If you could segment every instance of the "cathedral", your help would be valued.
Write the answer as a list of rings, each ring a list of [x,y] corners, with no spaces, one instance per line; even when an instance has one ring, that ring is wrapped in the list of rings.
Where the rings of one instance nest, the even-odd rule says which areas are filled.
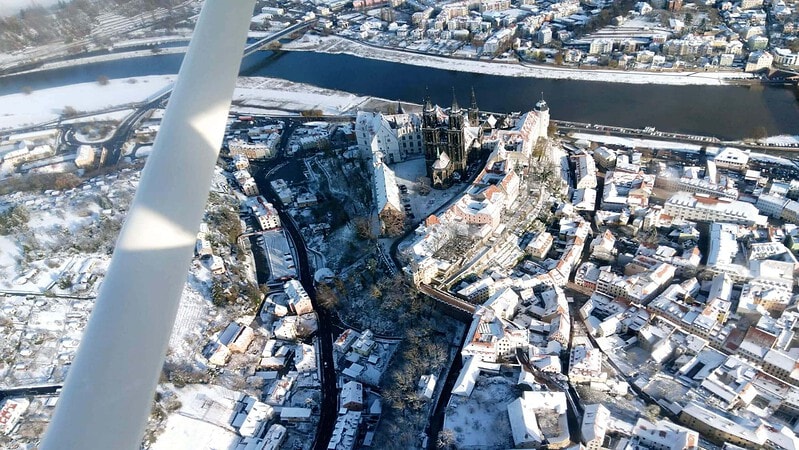
[[[432,187],[442,189],[449,187],[454,182],[465,178],[467,167],[479,157],[482,133],[479,125],[478,108],[473,90],[471,104],[467,111],[459,107],[453,90],[453,99],[452,106],[447,110],[433,105],[429,97],[425,98],[422,120],[422,136],[427,174],[431,181]]]

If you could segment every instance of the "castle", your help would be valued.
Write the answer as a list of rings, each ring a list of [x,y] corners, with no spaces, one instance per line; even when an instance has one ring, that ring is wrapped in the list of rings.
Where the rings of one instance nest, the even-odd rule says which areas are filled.
[[[536,103],[534,110],[520,116],[514,115],[498,118],[491,115],[481,120],[474,92],[472,90],[470,107],[466,110],[460,107],[454,94],[451,107],[445,109],[433,104],[428,96],[424,101],[422,114],[406,114],[398,104],[398,113],[389,115],[362,111],[358,112],[355,123],[355,132],[359,148],[364,155],[374,159],[374,155],[380,155],[381,163],[394,164],[423,153],[425,160],[426,176],[433,188],[444,189],[459,181],[466,181],[470,166],[478,161],[483,147],[489,148],[495,145],[502,145],[513,165],[526,166],[538,138],[546,137],[549,124],[549,108],[543,99]]]

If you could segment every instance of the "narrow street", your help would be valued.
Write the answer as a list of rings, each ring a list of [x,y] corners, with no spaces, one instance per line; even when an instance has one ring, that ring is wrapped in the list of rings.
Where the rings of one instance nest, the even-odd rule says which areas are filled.
[[[326,449],[332,433],[337,417],[338,403],[337,396],[336,375],[333,362],[333,349],[332,320],[327,310],[320,308],[316,300],[314,281],[308,259],[308,251],[299,231],[274,194],[269,183],[268,177],[272,168],[286,160],[277,157],[265,164],[253,164],[255,180],[262,195],[277,208],[283,227],[294,244],[298,259],[297,263],[301,282],[311,299],[319,319],[318,333],[320,350],[321,376],[320,380],[322,397],[320,409],[320,418],[319,427],[311,448],[321,450]]]

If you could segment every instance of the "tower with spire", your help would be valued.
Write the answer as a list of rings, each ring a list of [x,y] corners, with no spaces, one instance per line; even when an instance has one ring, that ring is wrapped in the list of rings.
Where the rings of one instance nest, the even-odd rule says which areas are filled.
[[[471,89],[471,102],[470,107],[468,111],[468,120],[470,126],[479,126],[479,109],[477,105],[476,95],[475,94],[473,86]]]
[[[548,135],[548,131],[550,120],[549,108],[544,98],[544,94],[542,91],[541,95],[541,99],[536,104],[534,109],[538,117],[538,131],[538,136],[546,138]]]
[[[452,104],[448,110],[433,105],[428,95],[425,99],[422,116],[422,132],[427,172],[427,176],[432,180],[436,179],[439,183],[433,183],[433,187],[445,187],[452,183],[449,177],[460,178],[464,177],[473,152],[469,152],[473,139],[468,139],[467,127],[475,126],[467,116],[467,112],[470,116],[475,106],[467,110],[460,107],[453,88]]]

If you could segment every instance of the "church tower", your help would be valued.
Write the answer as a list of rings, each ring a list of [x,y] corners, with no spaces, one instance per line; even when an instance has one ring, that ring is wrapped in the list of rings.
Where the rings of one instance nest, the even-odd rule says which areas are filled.
[[[476,96],[475,95],[474,89],[472,86],[471,93],[471,104],[468,112],[468,116],[469,126],[475,127],[479,125],[479,110],[477,104]]]
[[[548,138],[548,131],[550,120],[549,110],[548,106],[543,97],[543,91],[541,100],[537,102],[534,109],[538,117],[538,131],[538,137]]]
[[[454,171],[465,172],[467,165],[466,155],[464,141],[464,127],[465,127],[463,110],[459,106],[453,88],[453,100],[449,115],[449,125],[446,132],[447,140],[447,152],[452,162]]]
[[[424,103],[422,118],[422,134],[425,156],[425,165],[427,173],[427,177],[432,179],[432,167],[437,158],[440,144],[437,115],[436,110],[431,101],[429,96],[427,96]]]

